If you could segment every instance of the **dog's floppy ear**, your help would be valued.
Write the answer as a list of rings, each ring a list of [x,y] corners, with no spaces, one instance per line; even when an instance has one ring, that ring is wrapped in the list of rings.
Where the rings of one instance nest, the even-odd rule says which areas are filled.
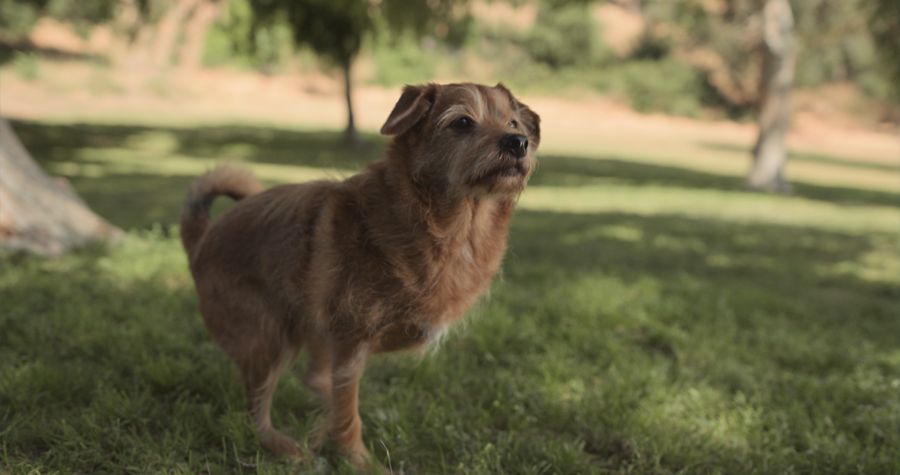
[[[529,134],[529,138],[532,144],[536,147],[540,144],[540,116],[526,105],[515,98],[509,90],[502,83],[498,83],[495,87],[506,93],[509,97],[517,112],[522,120],[525,127]]]
[[[437,86],[432,84],[418,86],[408,85],[404,87],[402,94],[380,131],[384,135],[400,135],[409,130],[423,118],[433,105]]]

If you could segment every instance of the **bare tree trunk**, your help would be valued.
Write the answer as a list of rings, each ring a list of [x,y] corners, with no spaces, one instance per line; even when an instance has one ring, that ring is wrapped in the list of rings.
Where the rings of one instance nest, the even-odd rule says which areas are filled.
[[[6,119],[0,118],[0,250],[26,251],[48,256],[57,255],[91,242],[118,238],[122,232],[91,211],[77,195],[65,180],[52,178],[44,173],[23,147]]]
[[[204,43],[208,31],[220,12],[222,2],[215,0],[203,0],[194,10],[193,14],[185,27],[185,40],[181,48],[179,58],[179,68],[185,71],[194,71],[201,67]]]
[[[177,0],[175,4],[168,9],[158,24],[156,30],[155,45],[153,49],[153,65],[157,68],[163,68],[170,65],[173,52],[181,30],[181,27],[190,13],[198,4],[199,0]]]
[[[759,127],[759,135],[755,146],[753,163],[747,179],[747,185],[752,188],[778,192],[790,192],[790,186],[785,177],[784,169],[787,159],[786,135],[790,125],[791,113],[791,92],[794,75],[795,57],[793,38],[793,17],[788,0],[766,0],[763,12],[763,45],[764,54],[758,123]]]
[[[351,68],[352,60],[348,60],[343,64],[342,68],[344,83],[345,100],[347,108],[347,125],[345,131],[345,138],[348,143],[357,144],[360,142],[358,132],[355,125],[352,100],[352,85]]]

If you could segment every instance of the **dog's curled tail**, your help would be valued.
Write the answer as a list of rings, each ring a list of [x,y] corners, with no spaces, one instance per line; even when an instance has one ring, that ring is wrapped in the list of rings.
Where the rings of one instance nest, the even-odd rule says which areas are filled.
[[[237,200],[256,194],[263,190],[263,186],[257,178],[248,170],[229,165],[220,165],[197,179],[190,187],[181,219],[181,236],[183,245],[189,256],[192,250],[203,235],[209,223],[211,206],[215,198],[220,195],[225,195]]]

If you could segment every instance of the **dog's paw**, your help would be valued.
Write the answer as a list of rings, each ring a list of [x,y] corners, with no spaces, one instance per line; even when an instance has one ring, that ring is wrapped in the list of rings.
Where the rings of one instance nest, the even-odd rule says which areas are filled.
[[[344,452],[345,459],[360,473],[376,475],[374,474],[386,474],[391,472],[369,453],[366,449]]]
[[[304,458],[304,454],[298,443],[293,439],[278,431],[273,429],[264,433],[260,434],[260,440],[263,447],[275,455],[288,457],[294,459],[300,459]]]

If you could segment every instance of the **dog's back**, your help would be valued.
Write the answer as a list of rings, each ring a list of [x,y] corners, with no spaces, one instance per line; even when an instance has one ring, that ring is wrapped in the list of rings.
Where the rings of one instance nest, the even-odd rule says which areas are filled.
[[[189,255],[191,270],[196,283],[203,315],[210,330],[228,352],[235,345],[228,336],[233,333],[233,326],[254,326],[263,323],[259,320],[269,318],[279,321],[278,325],[291,326],[290,318],[300,318],[307,307],[302,290],[311,262],[315,229],[325,201],[337,183],[323,181],[274,187],[242,198],[234,206],[210,224],[208,215],[187,219],[188,237],[183,238]],[[266,309],[244,315],[208,310],[214,308],[245,305],[255,300]],[[191,232],[197,232],[205,220],[206,226],[198,238],[191,238]],[[251,321],[237,323],[238,318]]]

